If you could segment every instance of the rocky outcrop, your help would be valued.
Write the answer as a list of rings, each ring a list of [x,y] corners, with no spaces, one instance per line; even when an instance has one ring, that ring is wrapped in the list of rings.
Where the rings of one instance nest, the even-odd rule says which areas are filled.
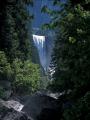
[[[6,101],[0,100],[0,120],[61,120],[63,112],[63,103],[62,105],[63,102],[67,103],[65,102],[65,98],[62,94],[58,100],[58,94],[50,93],[48,93],[44,91],[38,91],[38,92],[32,95],[22,96],[24,97],[16,96],[18,97],[14,96],[11,100]],[[66,104],[65,105],[66,108]],[[28,117],[29,116],[31,117]]]
[[[35,120],[59,120],[54,118],[56,118],[60,115],[61,111],[60,112],[61,108],[61,104],[58,103],[58,100],[52,97],[42,94],[35,94],[31,96],[26,96],[22,99],[23,103],[25,106],[24,106],[22,111],[23,111],[25,112]]]
[[[6,101],[0,100],[0,120],[33,120],[29,117],[23,112],[21,110],[23,107],[23,105],[18,102],[13,100],[9,101]]]

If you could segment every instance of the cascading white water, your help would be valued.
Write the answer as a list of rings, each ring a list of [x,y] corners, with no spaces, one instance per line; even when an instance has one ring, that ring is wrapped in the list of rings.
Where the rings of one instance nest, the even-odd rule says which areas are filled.
[[[45,40],[45,36],[33,35],[33,38],[34,42],[38,49],[39,49],[44,47]]]
[[[41,64],[46,71],[46,49],[45,40],[45,36],[35,35],[33,35],[33,39],[34,43],[38,50],[39,55]]]

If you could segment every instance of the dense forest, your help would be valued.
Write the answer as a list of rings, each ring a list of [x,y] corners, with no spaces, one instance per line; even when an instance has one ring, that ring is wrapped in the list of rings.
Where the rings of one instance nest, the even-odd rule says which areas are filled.
[[[90,118],[90,45],[90,5],[90,1],[88,0],[71,0],[63,4],[58,1],[54,0],[54,5],[61,6],[61,10],[56,11],[52,11],[45,6],[43,7],[42,11],[47,13],[51,15],[53,18],[51,22],[51,24],[45,24],[44,27],[47,28],[55,29],[56,32],[55,45],[53,52],[51,65],[53,70],[54,70],[53,76],[53,80],[51,86],[50,86],[53,91],[65,92],[64,93],[64,102],[67,101],[68,101],[68,107],[64,109],[63,115],[65,120],[89,120]]]
[[[53,71],[53,73],[48,72],[50,81],[46,89],[53,92],[62,93],[62,97],[60,97],[60,105],[62,102],[63,108],[62,106],[62,111],[59,111],[60,118],[56,120],[90,120],[90,45],[90,0],[69,0],[65,1],[59,0],[53,0],[53,5],[61,8],[57,10],[52,10],[45,6],[42,7],[41,12],[48,14],[52,18],[50,23],[43,24],[42,29],[48,30],[52,30],[55,32],[54,45],[53,52],[51,58],[52,58],[50,66]],[[45,79],[42,77],[42,73],[43,69],[42,69],[37,51],[33,43],[32,32],[32,25],[33,15],[28,12],[27,5],[33,6],[33,0],[1,0],[0,3],[0,99],[8,100],[7,99],[12,96],[32,94],[39,90],[43,88],[42,82]],[[42,118],[37,120],[50,120]],[[44,83],[45,84],[46,80]]]
[[[26,91],[24,92],[32,92],[39,88],[40,70],[38,65],[32,62],[33,57],[32,53],[33,47],[32,38],[30,34],[32,34],[32,32],[30,31],[28,31],[28,24],[30,27],[30,24],[32,20],[32,15],[30,15],[27,9],[27,4],[31,4],[32,6],[32,2],[30,1],[23,0],[17,1],[18,0],[11,1],[8,0],[4,1],[0,1],[0,80],[3,84],[7,81],[9,81],[11,83],[13,95],[14,94],[18,92],[19,93]],[[0,96],[3,97],[4,88],[1,85],[0,88]]]

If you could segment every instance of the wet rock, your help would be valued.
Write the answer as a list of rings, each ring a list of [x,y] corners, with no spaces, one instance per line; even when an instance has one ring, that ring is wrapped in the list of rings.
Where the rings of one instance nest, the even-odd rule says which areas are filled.
[[[24,112],[23,112],[20,109],[23,105],[16,101],[13,101],[13,100],[10,102],[10,101],[3,101],[3,100],[0,100],[0,120],[32,120],[30,117],[27,116]],[[17,107],[15,108],[15,104],[16,104],[16,106],[18,106],[18,108]],[[19,109],[18,109],[19,108]]]
[[[10,109],[11,108],[15,110],[16,111],[20,112],[24,106],[25,105],[23,105],[17,101],[13,100],[3,101],[5,100],[0,99],[0,104]]]

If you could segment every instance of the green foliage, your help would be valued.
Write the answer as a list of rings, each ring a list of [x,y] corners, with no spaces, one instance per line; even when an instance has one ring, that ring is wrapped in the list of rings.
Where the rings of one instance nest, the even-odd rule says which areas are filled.
[[[17,59],[13,61],[13,67],[15,74],[15,80],[14,84],[15,90],[16,91],[20,93],[25,93],[23,92],[27,93],[25,92],[29,93],[34,92],[39,89],[40,85],[40,70],[38,65],[36,64],[31,63],[29,60],[22,62],[21,60]]]
[[[69,10],[68,7],[62,11],[65,11],[65,15],[62,15],[59,21],[55,21],[53,22],[57,22],[57,26],[54,26],[58,29],[56,31],[57,39],[55,44],[54,53],[52,57],[52,60],[55,66],[55,71],[56,71],[53,77],[55,77],[56,81],[61,81],[60,84],[65,83],[66,85],[66,87],[64,88],[71,89],[72,89],[72,85],[76,86],[75,87],[79,84],[84,85],[86,82],[89,83],[89,67],[90,69],[89,61],[90,57],[89,56],[89,41],[90,35],[89,37],[90,27],[90,12],[85,10],[84,9],[79,3],[74,9],[69,7]],[[70,83],[72,84],[70,88]],[[88,65],[88,69],[87,71],[87,67]],[[58,17],[61,15],[57,16]],[[85,62],[86,61],[88,62]],[[61,79],[63,80],[60,80]]]
[[[4,6],[5,7],[1,9],[0,14],[1,24],[2,22],[0,29],[1,33],[0,31],[0,50],[4,51],[7,56],[7,57],[11,63],[15,58],[21,58],[19,59],[25,60],[29,58],[31,53],[30,54],[31,50],[30,45],[30,41],[31,37],[29,40],[28,29],[28,22],[32,22],[31,21],[32,18],[30,17],[26,7],[25,1],[29,2],[30,1],[26,1],[21,0],[19,1],[18,1],[14,4],[8,5],[10,4],[2,3]],[[2,20],[3,18],[3,22]]]
[[[8,63],[7,59],[4,52],[2,51],[0,51],[0,80],[11,80],[12,74],[12,70],[10,64],[11,63]]]
[[[72,5],[72,0],[70,0],[71,2],[67,2],[63,7],[63,9],[57,11],[57,14],[53,14],[53,18],[51,24],[46,26],[48,27],[47,28],[51,25],[51,27],[53,23],[53,27],[56,32],[55,45],[53,52],[52,59],[52,67],[55,71],[52,78],[53,79],[52,83],[52,87],[54,90],[62,92],[65,91],[66,94],[69,90],[71,90],[71,94],[69,95],[68,96],[72,105],[72,107],[65,108],[64,113],[64,118],[67,120],[89,120],[90,114],[90,107],[88,99],[90,98],[89,90],[90,82],[90,45],[90,10],[85,8],[88,6],[87,2],[83,1],[84,2],[77,1],[79,2],[74,2],[74,6]]]
[[[29,38],[28,29],[28,27],[27,27],[29,23],[27,22],[31,22],[31,19],[26,8],[24,3],[22,2],[18,3],[16,6],[16,10],[14,12],[15,16],[16,28],[15,28],[18,35],[18,44],[19,42],[18,48],[18,52],[19,50],[17,57],[22,60],[26,60],[30,57],[31,53],[30,54],[31,51],[31,47],[30,49],[31,46],[30,45],[31,43],[30,42],[32,38]]]
[[[65,110],[64,112],[64,116],[65,120],[83,120],[81,119],[85,120],[89,120],[90,118],[90,100],[89,102],[90,98],[90,92],[87,92],[84,97],[83,97],[77,101],[77,103],[70,108]]]
[[[40,80],[40,73],[39,66],[35,64],[32,63],[31,60],[34,62],[37,62],[33,60],[34,58],[32,54],[34,53],[38,54],[35,52],[33,52],[32,36],[31,37],[32,32],[31,31],[27,31],[29,30],[28,25],[30,28],[29,24],[31,24],[31,21],[33,16],[29,15],[27,8],[27,5],[33,5],[33,0],[16,0],[10,1],[6,0],[2,2],[0,2],[0,51],[4,51],[2,52],[0,52],[0,80],[4,80],[8,82],[10,80],[13,86],[12,85],[13,90],[14,90],[18,93],[34,92],[35,91],[39,88]],[[38,55],[37,56],[38,58]]]

